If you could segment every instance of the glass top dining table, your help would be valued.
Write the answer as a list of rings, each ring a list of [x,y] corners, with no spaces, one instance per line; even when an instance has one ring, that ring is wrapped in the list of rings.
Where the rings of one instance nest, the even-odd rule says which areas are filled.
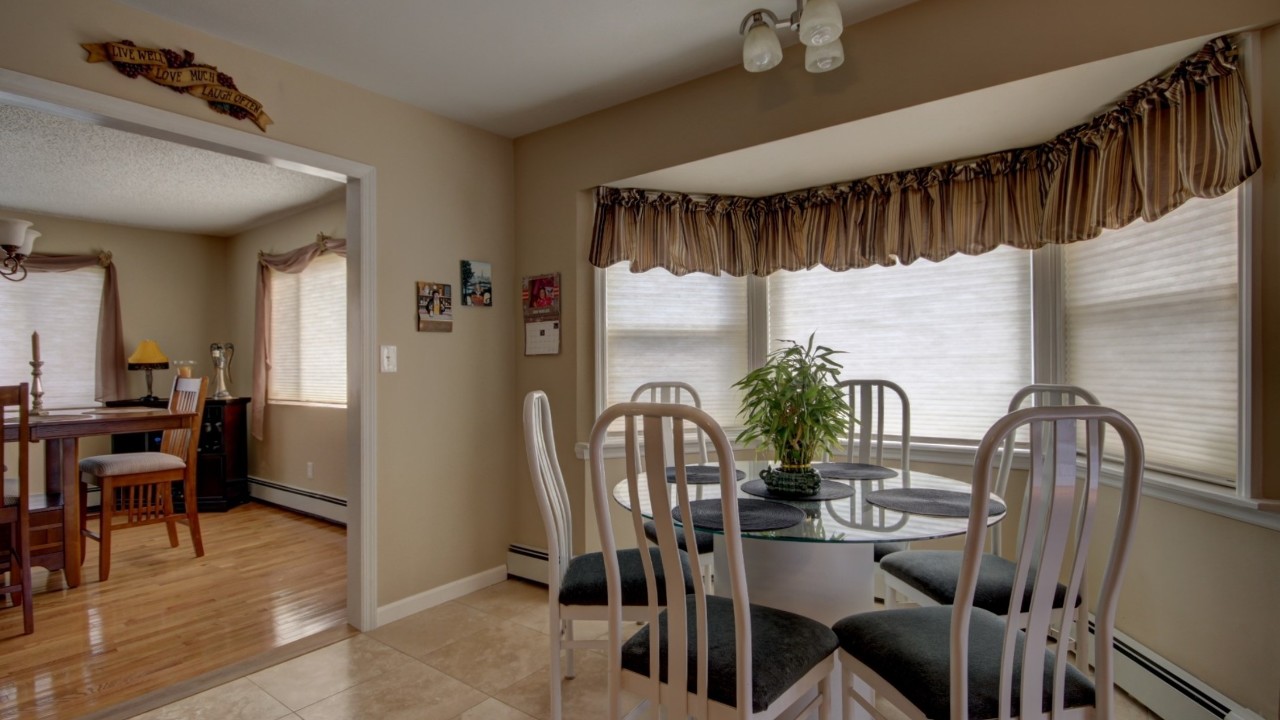
[[[847,497],[828,500],[813,500],[802,498],[763,497],[745,492],[743,488],[765,464],[750,461],[738,463],[738,468],[746,472],[746,478],[737,482],[737,496],[742,499],[767,499],[803,510],[804,520],[784,529],[743,531],[742,537],[762,540],[825,543],[865,543],[917,541],[958,535],[966,532],[968,525],[967,513],[960,516],[945,516],[889,509],[869,502],[868,495],[876,491],[909,488],[926,488],[970,495],[970,485],[965,482],[919,471],[895,472],[893,477],[878,479],[828,480],[850,488],[853,492]],[[689,484],[689,500],[694,501],[720,498],[720,485],[716,484]],[[640,474],[637,487],[641,512],[647,519],[653,516],[647,484],[648,475]],[[613,486],[613,498],[624,508],[630,510],[632,505],[627,483],[622,480]],[[1005,518],[1002,512],[988,516],[989,525]],[[723,532],[713,528],[698,527],[699,531],[717,533]],[[676,494],[671,491],[672,507],[676,504]],[[992,493],[993,502],[1001,499]]]

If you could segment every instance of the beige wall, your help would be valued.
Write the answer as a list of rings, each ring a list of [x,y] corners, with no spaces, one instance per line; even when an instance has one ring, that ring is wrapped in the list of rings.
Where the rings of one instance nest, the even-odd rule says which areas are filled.
[[[340,498],[347,498],[347,413],[345,408],[318,408],[295,405],[271,404],[267,407],[263,442],[250,437],[249,454],[249,473],[253,477]],[[320,232],[333,237],[345,237],[346,201],[340,200],[315,207],[231,238],[227,241],[226,312],[230,322],[227,337],[239,348],[231,391],[242,396],[252,395],[252,367],[258,263],[258,252],[280,253],[311,244]],[[308,479],[306,466],[309,461],[313,467],[313,477]]]
[[[377,341],[399,346],[399,374],[378,376],[375,447],[378,526],[378,605],[383,605],[504,564],[507,536],[497,531],[513,513],[505,490],[518,463],[518,400],[511,368],[516,349],[512,142],[442,118],[124,6],[90,0],[54,0],[42,3],[0,1],[0,67],[113,96],[258,135],[254,126],[214,113],[199,101],[117,73],[107,65],[85,63],[79,44],[127,38],[145,46],[187,49],[234,77],[240,88],[260,101],[275,121],[266,134],[276,139],[376,167]],[[494,266],[495,308],[458,308],[454,333],[417,334],[414,324],[414,281],[427,280],[457,283],[461,259],[489,260]]]
[[[573,442],[585,440],[594,416],[593,271],[585,261],[591,217],[590,188],[599,184],[1010,81],[1171,42],[1248,27],[1265,27],[1280,21],[1280,6],[1272,0],[1236,0],[1209,5],[1192,0],[1115,2],[1092,0],[1025,3],[1018,0],[924,1],[846,29],[846,66],[838,73],[815,76],[802,72],[799,53],[788,53],[779,68],[758,76],[734,68],[516,140],[517,273],[563,272],[565,307],[564,353],[555,357],[517,358],[517,390],[545,389],[553,404],[561,458],[570,458]],[[1280,533],[1147,499],[1133,562],[1159,581],[1131,574],[1122,599],[1120,628],[1263,715],[1275,717],[1280,676],[1280,614],[1259,603],[1277,598],[1274,578],[1280,575]],[[1280,462],[1280,420],[1264,412],[1277,404],[1280,352],[1275,351],[1280,292],[1275,282],[1265,292],[1261,323],[1267,329],[1259,373],[1266,389],[1255,393],[1267,467]],[[1265,92],[1268,183],[1264,201],[1274,222],[1280,202],[1277,81],[1271,77]],[[516,516],[511,539],[532,544],[545,542],[526,479],[515,486],[530,510]],[[1278,222],[1268,224],[1260,276],[1280,275]],[[584,480],[581,463],[565,463],[580,528]],[[1197,557],[1234,556],[1230,562],[1189,564],[1164,543],[1186,550],[1194,545]],[[1275,29],[1268,32],[1267,68],[1278,68]],[[1261,475],[1274,491],[1280,481]]]

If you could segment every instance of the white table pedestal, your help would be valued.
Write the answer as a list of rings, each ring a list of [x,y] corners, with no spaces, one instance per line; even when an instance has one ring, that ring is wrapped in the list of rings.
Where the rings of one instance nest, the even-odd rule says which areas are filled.
[[[849,615],[874,609],[874,552],[872,543],[842,543],[763,540],[743,537],[742,542],[750,602],[796,613],[829,625]],[[722,535],[715,535],[715,563],[716,593],[727,596],[730,592],[728,562]],[[832,720],[862,720],[871,717],[856,704],[854,718],[843,719],[841,696],[841,671],[838,663],[830,682],[832,697]],[[784,714],[782,720],[790,720],[794,715]],[[802,708],[810,696],[798,704]]]

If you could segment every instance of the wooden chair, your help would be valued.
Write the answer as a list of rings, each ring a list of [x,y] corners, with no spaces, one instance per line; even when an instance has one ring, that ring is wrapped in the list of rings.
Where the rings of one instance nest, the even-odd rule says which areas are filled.
[[[900,468],[904,478],[909,477],[910,467],[910,404],[905,392],[899,385],[887,380],[843,380],[836,385],[844,391],[851,410],[850,417],[858,421],[849,423],[846,441],[846,462],[884,465],[886,404],[886,390],[896,395],[900,418]],[[886,598],[886,584],[884,576],[879,568],[881,560],[888,554],[908,549],[908,542],[882,542],[873,544],[873,559],[876,567],[874,597]]]
[[[207,390],[208,379],[175,377],[169,401],[170,412],[193,413],[188,428],[164,431],[159,452],[140,452],[93,456],[80,460],[80,532],[85,537],[100,542],[99,565],[99,581],[106,581],[109,577],[112,533],[125,528],[162,523],[166,524],[171,547],[178,547],[176,522],[185,515],[197,558],[204,555],[197,508],[196,459],[200,429]],[[89,531],[86,501],[90,487],[101,488],[101,503],[99,533]],[[172,495],[173,483],[183,482],[184,513],[175,513]],[[80,562],[84,562],[86,550],[82,543]]]
[[[917,605],[952,605],[963,562],[963,553],[959,551],[929,550],[896,555],[880,566],[889,595],[885,603],[890,607],[896,606],[898,595]],[[1016,564],[1002,555],[1003,522],[991,528],[993,554],[984,556],[979,574],[976,606],[1003,615],[1013,593]],[[1019,389],[1010,401],[1009,412],[1014,412],[1030,402],[1030,407],[1055,407],[1099,404],[1097,398],[1088,390],[1072,385],[1034,384]],[[1015,447],[1015,436],[1011,434],[1005,440],[999,458],[994,491],[999,497],[1006,498]],[[1081,591],[1075,601],[1077,630],[1087,627],[1088,614],[1087,585],[1082,583]],[[1079,645],[1076,660],[1078,667],[1087,668],[1089,664],[1088,644]],[[1023,493],[1024,518],[1018,525],[1018,542],[1026,525],[1025,515],[1030,506],[1027,500],[1031,487],[1029,483]],[[1054,607],[1060,611],[1065,601],[1065,587],[1059,585]],[[1030,590],[1024,590],[1024,607],[1030,602]],[[1044,460],[1033,455],[1033,464]]]
[[[606,718],[617,720],[621,715],[621,692],[628,689],[672,718],[774,718],[793,709],[807,717],[814,711],[824,720],[830,713],[829,677],[834,669],[835,636],[825,625],[800,615],[749,603],[737,501],[735,469],[731,445],[722,428],[708,414],[690,405],[661,403],[624,403],[610,407],[596,421],[589,440],[594,499],[604,553],[609,602],[609,704]],[[681,602],[672,602],[664,608],[655,590],[665,570],[668,598],[680,593],[673,576],[685,557],[676,542],[680,534],[697,555],[691,523],[678,527],[667,509],[677,504],[686,519],[691,516],[689,487],[686,468],[677,463],[674,483],[658,478],[646,483],[657,531],[657,558],[645,554],[643,568],[650,593],[643,615],[649,624],[623,643],[621,635],[625,586],[623,569],[618,561],[609,505],[613,496],[605,480],[603,450],[610,425],[620,418],[625,420],[627,437],[625,480],[630,499],[632,525],[638,536],[643,522],[639,464],[642,451],[649,467],[661,466],[668,442],[675,457],[684,457],[687,425],[702,430],[710,440],[719,459],[719,483],[729,577],[718,579],[731,592],[725,597],[710,596],[700,584]],[[641,429],[646,440],[642,449],[636,440],[636,431]]]
[[[573,557],[572,529],[570,505],[556,451],[549,401],[543,391],[531,391],[524,400],[523,418],[528,466],[547,535],[551,670],[550,693],[552,720],[562,718],[562,678],[574,678],[574,649],[579,648],[605,648],[604,640],[575,640],[573,622],[580,620],[608,620],[609,613],[604,556],[598,552]],[[672,583],[660,572],[656,581],[648,581],[640,565],[656,563],[657,549],[644,553],[634,549],[612,553],[627,579],[622,617],[632,620],[646,619],[644,603],[649,594],[646,588],[653,588],[659,602],[664,603],[668,591],[681,598],[695,586],[687,558],[672,568]],[[565,654],[564,672],[560,671],[562,649]]]
[[[1112,642],[1119,591],[1134,531],[1144,462],[1142,440],[1131,422],[1117,411],[1102,406],[1024,407],[997,421],[981,440],[975,461],[969,526],[954,605],[891,609],[850,616],[832,626],[840,640],[845,717],[850,717],[855,701],[876,718],[875,697],[888,701],[914,718],[1113,718],[1114,706]],[[1003,616],[977,606],[975,598],[978,589],[990,492],[995,488],[991,462],[1002,444],[1022,426],[1029,426],[1033,456],[1047,459],[1031,466],[1028,521],[1018,547],[1014,587],[1030,587],[1030,602],[1024,606],[1022,593],[1014,593]],[[1061,615],[1063,637],[1070,635],[1072,615],[1054,610],[1060,578],[1067,578],[1067,597],[1078,595],[1096,519],[1102,438],[1107,426],[1117,431],[1124,449],[1123,477],[1109,562],[1105,572],[1095,618],[1095,671],[1093,680],[1067,660],[1067,653],[1047,650],[1051,624]],[[871,693],[860,692],[854,678],[866,683]]]
[[[652,381],[641,385],[632,393],[631,402],[656,402],[688,404],[698,408],[702,407],[700,395],[690,384],[678,381]],[[695,532],[694,536],[698,546],[699,567],[701,580],[709,593],[714,594],[714,537],[711,533]],[[700,429],[696,432],[699,463],[706,466],[709,462],[709,453],[705,434]],[[653,521],[647,521],[643,528],[646,539],[656,545],[657,541],[657,530]],[[675,467],[674,457],[665,457],[663,467]],[[680,535],[678,542],[681,549],[687,551],[684,538]]]
[[[24,635],[34,632],[34,617],[32,599],[30,493],[29,459],[30,432],[28,402],[28,384],[0,387],[0,414],[16,411],[18,417],[17,460],[17,476],[10,494],[10,483],[6,481],[0,511],[0,524],[7,525],[9,530],[8,547],[6,552],[7,578],[0,588],[0,595],[9,594],[14,606],[22,606]],[[0,465],[7,467],[7,444],[0,443]]]

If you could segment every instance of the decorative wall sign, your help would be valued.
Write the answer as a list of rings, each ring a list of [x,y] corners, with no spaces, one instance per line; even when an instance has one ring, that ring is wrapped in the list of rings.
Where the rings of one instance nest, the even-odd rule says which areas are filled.
[[[492,294],[491,265],[487,262],[461,260],[461,272],[462,304],[466,306],[492,306]]]
[[[533,355],[558,354],[560,350],[560,327],[561,315],[560,292],[560,273],[551,273],[542,275],[523,277],[522,288],[522,302],[525,327],[525,355]]]
[[[451,332],[453,323],[451,285],[447,284],[417,281],[417,328],[419,332]]]
[[[213,110],[237,119],[249,119],[263,132],[272,121],[263,110],[262,104],[238,90],[232,78],[212,65],[196,63],[192,52],[138,47],[130,40],[115,42],[81,44],[88,53],[87,63],[110,62],[121,73],[131,78],[142,77],[177,92],[189,94],[206,101]]]

